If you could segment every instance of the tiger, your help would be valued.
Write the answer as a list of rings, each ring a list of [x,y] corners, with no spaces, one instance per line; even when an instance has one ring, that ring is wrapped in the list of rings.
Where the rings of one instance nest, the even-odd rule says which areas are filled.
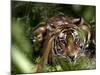
[[[57,55],[58,56],[65,59],[65,60],[72,61],[70,62],[74,61],[81,56],[81,52],[82,54],[88,46],[90,41],[91,33],[90,31],[91,29],[90,25],[84,21],[84,19],[80,17],[75,17],[60,15],[56,15],[58,16],[54,16],[49,18],[44,22],[39,23],[39,25],[38,25],[33,29],[31,30],[35,33],[38,33],[37,37],[41,43],[42,47],[43,47],[43,51],[40,62],[38,66],[38,72],[40,72],[42,67],[43,67],[44,64],[51,63],[53,62],[53,56]]]

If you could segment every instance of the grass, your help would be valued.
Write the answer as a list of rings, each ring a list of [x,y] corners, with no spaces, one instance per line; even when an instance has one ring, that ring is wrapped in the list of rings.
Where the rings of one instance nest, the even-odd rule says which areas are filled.
[[[80,57],[77,61],[76,59],[76,62],[70,62],[63,60],[65,59],[57,58],[58,61],[56,61],[60,63],[59,64],[53,65],[48,65],[50,64],[45,65],[44,70],[43,68],[43,72],[53,72],[66,71],[70,71],[83,70],[89,70],[96,69],[96,63],[95,58],[91,58],[86,56],[84,56]]]

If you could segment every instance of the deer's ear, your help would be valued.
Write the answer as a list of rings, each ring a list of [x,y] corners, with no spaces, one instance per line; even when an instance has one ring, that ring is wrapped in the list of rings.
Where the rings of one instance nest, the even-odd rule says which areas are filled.
[[[84,22],[83,18],[79,17],[80,18],[76,18],[72,19],[72,23],[79,25],[83,24]]]

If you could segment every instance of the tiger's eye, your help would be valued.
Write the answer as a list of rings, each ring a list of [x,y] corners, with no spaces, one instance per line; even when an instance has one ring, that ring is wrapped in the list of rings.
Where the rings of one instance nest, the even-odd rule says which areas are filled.
[[[79,40],[79,38],[76,38],[75,41],[76,44],[78,44]]]

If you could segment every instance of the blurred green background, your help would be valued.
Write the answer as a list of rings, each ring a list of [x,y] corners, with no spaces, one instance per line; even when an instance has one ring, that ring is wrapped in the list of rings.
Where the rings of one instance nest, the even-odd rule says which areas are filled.
[[[77,17],[81,16],[82,17],[90,24],[92,28],[91,33],[92,31],[92,37],[91,39],[95,44],[96,40],[96,28],[95,24],[96,20],[96,6],[80,5],[61,4],[49,3],[43,3],[33,2],[15,1],[11,1],[11,24],[11,38],[12,47],[11,54],[11,72],[14,73],[31,73],[33,72],[32,68],[35,66],[36,60],[38,57],[40,51],[39,44],[38,42],[34,44],[32,44],[31,37],[32,32],[30,32],[30,29],[36,26],[39,22],[44,21],[46,21],[47,18],[51,16],[54,16],[59,14],[63,14],[67,16],[73,16]],[[69,64],[64,61],[65,62],[60,62],[60,65],[56,65],[56,68],[49,65],[48,64],[44,70],[44,72],[59,71],[75,70],[90,69],[94,69],[96,68],[95,63],[90,61],[91,60],[87,58],[83,58],[76,63],[78,64]],[[33,46],[35,47],[36,53],[33,53]],[[64,66],[68,65],[67,66],[67,67]],[[59,57],[58,59],[60,59]],[[62,59],[61,61],[63,61]]]

